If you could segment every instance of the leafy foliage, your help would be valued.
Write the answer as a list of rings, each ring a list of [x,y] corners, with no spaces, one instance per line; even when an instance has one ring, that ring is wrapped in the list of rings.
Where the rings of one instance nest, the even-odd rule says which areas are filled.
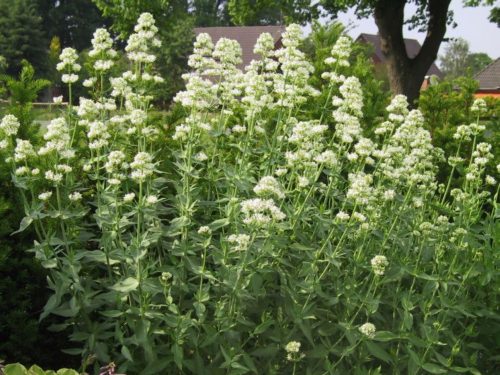
[[[0,54],[4,56],[8,63],[7,73],[12,74],[18,74],[21,70],[22,66],[21,61],[26,60],[35,65],[37,71],[42,72],[47,68],[45,64],[47,55],[46,50],[48,46],[48,41],[45,33],[42,27],[42,19],[34,2],[27,0],[5,0],[0,3]]]
[[[10,99],[9,112],[13,114],[18,118],[22,125],[20,135],[25,138],[33,139],[37,132],[37,127],[33,125],[32,103],[36,100],[39,94],[42,90],[51,84],[48,80],[35,78],[35,70],[31,64],[24,59],[22,63],[22,68],[20,73],[18,79],[12,77],[8,75],[1,75],[0,80],[4,84]]]
[[[451,172],[467,176],[456,186],[439,184],[436,178],[443,152],[433,146],[421,112],[408,110],[405,97],[395,96],[381,119],[366,129],[362,85],[352,72],[371,74],[349,58],[353,41],[339,36],[339,26],[319,30],[312,42],[323,46],[315,57],[317,66],[329,38],[338,40],[324,60],[323,86],[312,87],[313,66],[301,50],[300,26],[290,25],[277,52],[270,34],[259,37],[256,49],[260,57],[244,73],[236,68],[241,59],[241,49],[235,42],[223,39],[214,46],[207,34],[198,35],[189,64],[192,72],[186,76],[186,89],[175,96],[184,113],[169,116],[175,125],[156,121],[151,111],[156,77],[153,52],[159,45],[152,15],[142,14],[126,48],[131,69],[114,78],[102,62],[113,64],[109,35],[102,29],[95,34],[103,36],[88,54],[94,60],[89,95],[49,124],[41,147],[14,144],[18,122],[10,115],[0,122],[5,156],[14,159],[13,181],[27,204],[19,232],[33,228],[39,236],[32,251],[49,273],[48,283],[52,293],[41,316],[57,315],[65,319],[56,329],[71,329],[74,346],[66,352],[105,362],[117,360],[119,371],[133,374],[182,373],[205,374],[308,374],[455,373],[478,373],[496,368],[499,324],[498,183],[485,169],[493,157],[491,145],[478,141],[483,128],[479,121],[457,128],[459,145],[469,157]],[[61,64],[70,92],[77,79],[77,57],[73,50],[63,50]],[[473,102],[475,116],[484,114],[484,102]]]

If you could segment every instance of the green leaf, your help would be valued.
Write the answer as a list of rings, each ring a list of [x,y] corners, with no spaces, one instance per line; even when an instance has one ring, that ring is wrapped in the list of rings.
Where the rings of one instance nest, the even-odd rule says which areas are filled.
[[[28,371],[28,374],[31,375],[46,375],[46,373],[43,369],[36,365],[32,365]]]
[[[389,331],[377,331],[374,338],[375,341],[386,342],[393,340],[396,340],[401,338],[400,336],[396,335]]]
[[[5,375],[27,375],[28,373],[26,368],[22,365],[18,363],[14,363],[16,364],[10,364],[6,365],[3,371]]]
[[[128,360],[132,362],[133,362],[133,358],[129,350],[126,346],[122,346],[121,351],[122,355]]]
[[[122,293],[128,293],[132,291],[136,290],[139,285],[139,281],[134,278],[130,277],[128,278],[123,280],[117,283],[111,287],[111,289]]]
[[[222,218],[224,219],[219,219],[214,221],[208,225],[211,230],[214,231],[222,227],[226,226],[230,224],[230,220],[227,218]]]
[[[72,369],[71,369],[64,368],[59,370],[55,373],[58,375],[79,375],[78,372]]]
[[[378,344],[374,343],[370,341],[366,341],[365,344],[369,352],[375,357],[387,363],[391,363],[392,360],[390,355]]]
[[[442,367],[436,364],[432,363],[426,363],[421,367],[425,370],[430,373],[435,374],[443,374],[448,373],[448,371]]]
[[[29,226],[33,221],[33,217],[29,216],[27,216],[23,218],[20,224],[20,225],[19,229],[11,234],[12,235],[22,232],[27,228],[29,227]]]

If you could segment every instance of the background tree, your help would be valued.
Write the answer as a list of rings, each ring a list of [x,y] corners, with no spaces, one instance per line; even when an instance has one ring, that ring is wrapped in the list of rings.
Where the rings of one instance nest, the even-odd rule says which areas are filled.
[[[66,47],[70,46],[78,50],[82,50],[90,46],[90,40],[95,29],[109,24],[109,21],[102,17],[101,13],[92,0],[36,0],[32,2],[37,3],[42,19],[43,27],[49,40],[56,36],[59,37],[62,47]]]
[[[315,1],[307,0],[228,0],[228,8],[232,22],[236,25],[270,25],[285,24],[293,22],[304,24],[318,17],[319,13],[318,6]]]
[[[485,53],[470,53],[469,48],[469,43],[462,38],[456,38],[449,42],[442,56],[440,56],[440,64],[442,70],[448,78],[456,78],[462,76],[471,75],[475,74],[492,62],[492,59]]]
[[[449,8],[451,0],[333,0],[321,0],[320,2],[324,9],[332,16],[336,16],[338,12],[345,11],[353,6],[358,17],[363,18],[373,16],[380,34],[382,51],[386,57],[391,89],[394,93],[405,94],[411,103],[418,98],[421,85],[429,68],[436,58],[448,25],[453,25],[453,15]],[[426,36],[420,51],[414,58],[410,58],[407,53],[404,42],[403,30],[404,24],[426,32]],[[481,4],[491,5],[495,0],[464,0],[464,6],[477,6]],[[414,3],[417,8],[415,12],[409,19],[405,19],[404,10],[407,3]]]
[[[493,61],[493,60],[488,54],[484,53],[471,53],[467,58],[467,64],[473,74],[477,73],[483,69]]]
[[[227,4],[227,0],[192,0],[190,4],[190,10],[194,17],[194,25],[202,27],[223,26],[227,26],[231,24],[231,20],[228,11]]]
[[[466,75],[468,71],[468,59],[470,54],[469,47],[469,43],[465,39],[461,38],[457,38],[450,41],[446,47],[444,53],[440,58],[440,65],[443,72],[448,78],[454,78]]]
[[[47,56],[48,40],[42,26],[42,18],[35,3],[29,0],[2,0],[0,3],[0,55],[4,56],[8,65],[6,70],[8,74],[17,75],[20,71],[22,67],[21,60],[26,60],[32,63],[39,72],[45,72],[47,68]]]

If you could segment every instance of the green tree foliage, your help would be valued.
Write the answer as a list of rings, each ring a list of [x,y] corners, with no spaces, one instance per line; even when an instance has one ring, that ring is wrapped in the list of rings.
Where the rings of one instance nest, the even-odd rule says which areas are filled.
[[[491,63],[493,60],[488,54],[484,53],[470,53],[467,59],[467,64],[472,74],[476,74],[477,73]]]
[[[194,22],[196,26],[204,27],[221,26],[226,26],[230,25],[231,21],[229,15],[227,5],[227,0],[192,0],[190,10],[195,18]]]
[[[291,22],[303,24],[316,18],[319,14],[318,3],[308,0],[229,0],[228,7],[232,22],[237,25],[271,25],[293,23]]]
[[[0,80],[4,83],[10,99],[9,112],[18,118],[22,126],[20,132],[23,137],[33,136],[37,134],[37,129],[32,126],[33,120],[32,104],[36,99],[41,90],[42,90],[50,85],[50,81],[43,79],[35,79],[35,71],[32,65],[24,59],[22,65],[22,69],[17,80],[9,75],[4,75],[0,76]]]
[[[101,15],[100,11],[91,0],[35,0],[43,20],[43,28],[50,40],[54,37],[59,37],[62,47],[71,46],[79,50],[85,49],[90,46],[90,40],[95,29],[107,25],[106,21]]]
[[[464,38],[456,38],[449,42],[443,54],[440,58],[440,63],[442,71],[449,78],[456,78],[460,76],[475,74],[492,62],[492,59],[485,53],[470,53],[469,44]]]
[[[42,26],[42,20],[35,2],[28,0],[2,0],[0,3],[0,54],[6,58],[8,64],[7,73],[12,74],[18,74],[22,67],[20,62],[25,59],[31,62],[39,72],[45,72],[46,69],[48,40]]]
[[[500,26],[500,7],[496,7],[491,10],[489,19],[490,21],[491,22],[496,23],[499,28]]]
[[[450,41],[445,50],[443,55],[440,58],[440,62],[441,68],[443,72],[446,76],[450,78],[454,78],[465,75],[467,74],[468,62],[468,57],[470,53],[469,48],[469,43],[465,39],[461,38],[457,38]]]

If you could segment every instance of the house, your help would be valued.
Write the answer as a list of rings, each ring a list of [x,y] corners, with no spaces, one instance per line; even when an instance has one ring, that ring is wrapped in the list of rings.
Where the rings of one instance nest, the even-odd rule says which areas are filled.
[[[479,85],[479,89],[475,92],[475,97],[484,97],[488,96],[500,99],[500,58],[498,58],[491,63],[482,70],[476,74],[474,78],[478,81]]]
[[[285,26],[243,26],[241,27],[200,27],[194,29],[195,35],[197,36],[202,33],[206,33],[210,35],[214,43],[214,44],[221,38],[226,38],[236,40],[240,45],[242,49],[242,64],[238,65],[241,70],[251,62],[251,61],[260,58],[253,51],[254,46],[259,36],[263,33],[269,33],[274,38],[275,44],[275,49],[281,48],[282,44],[281,43],[282,35],[285,30]]]
[[[379,35],[362,33],[357,37],[356,42],[372,45],[374,49],[372,57],[372,60],[375,66],[381,66],[386,62],[386,58],[381,48],[381,40]],[[410,58],[414,58],[419,52],[421,48],[420,43],[415,39],[404,38],[404,40],[407,53]],[[428,86],[430,77],[432,76],[436,76],[440,78],[444,78],[444,75],[434,62],[430,67],[427,73],[426,78],[422,85],[422,89]]]

